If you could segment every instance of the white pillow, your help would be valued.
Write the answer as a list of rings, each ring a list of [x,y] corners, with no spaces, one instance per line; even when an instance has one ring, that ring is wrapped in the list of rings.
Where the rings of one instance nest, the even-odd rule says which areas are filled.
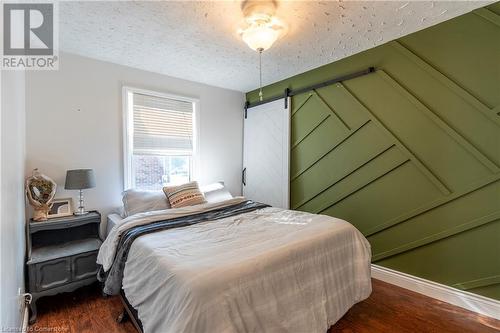
[[[234,198],[233,197],[230,193],[225,187],[223,182],[218,182],[212,184],[201,187],[200,189],[203,193],[205,197],[205,200],[209,203],[213,203],[222,201],[230,199]]]
[[[124,217],[130,216],[138,213],[158,210],[169,209],[170,207],[169,201],[163,191],[149,191],[130,189],[123,192],[122,200],[124,209]]]
[[[142,190],[130,189],[122,192],[123,212],[122,217],[127,217],[138,213],[150,211],[169,209],[171,208],[168,200],[165,194],[162,190],[154,191],[148,191]],[[234,198],[225,187],[223,182],[218,182],[201,187],[200,189],[208,203],[214,203]]]

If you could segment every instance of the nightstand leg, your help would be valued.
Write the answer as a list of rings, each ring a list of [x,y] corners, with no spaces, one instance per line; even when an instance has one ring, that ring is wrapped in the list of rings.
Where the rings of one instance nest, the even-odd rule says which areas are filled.
[[[34,296],[30,304],[30,310],[29,324],[31,325],[35,323],[37,318],[37,309],[36,302],[37,300]]]

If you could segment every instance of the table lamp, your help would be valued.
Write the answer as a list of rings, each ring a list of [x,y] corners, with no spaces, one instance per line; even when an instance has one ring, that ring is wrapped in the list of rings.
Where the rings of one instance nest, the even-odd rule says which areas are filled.
[[[95,177],[93,169],[77,169],[75,170],[67,170],[66,178],[65,183],[65,189],[72,190],[79,190],[79,206],[73,215],[84,215],[89,213],[84,209],[83,197],[83,189],[86,189],[95,187]]]

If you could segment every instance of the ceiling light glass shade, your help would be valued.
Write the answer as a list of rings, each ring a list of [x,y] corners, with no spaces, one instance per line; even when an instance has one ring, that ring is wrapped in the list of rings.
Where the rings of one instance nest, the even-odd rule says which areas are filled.
[[[252,49],[258,51],[264,51],[270,48],[286,31],[286,26],[279,18],[262,13],[255,13],[245,18],[245,24],[243,28],[239,30],[239,33],[244,42]]]
[[[252,49],[258,51],[263,51],[269,49],[279,37],[280,31],[275,29],[272,27],[262,24],[253,24],[246,29],[241,32],[241,36],[244,42]]]

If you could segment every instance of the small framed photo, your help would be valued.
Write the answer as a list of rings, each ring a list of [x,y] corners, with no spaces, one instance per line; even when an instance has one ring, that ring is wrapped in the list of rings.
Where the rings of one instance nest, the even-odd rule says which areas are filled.
[[[67,198],[63,199],[54,199],[52,203],[52,206],[48,214],[48,218],[53,218],[60,217],[69,216],[73,214],[73,207],[72,198]]]

